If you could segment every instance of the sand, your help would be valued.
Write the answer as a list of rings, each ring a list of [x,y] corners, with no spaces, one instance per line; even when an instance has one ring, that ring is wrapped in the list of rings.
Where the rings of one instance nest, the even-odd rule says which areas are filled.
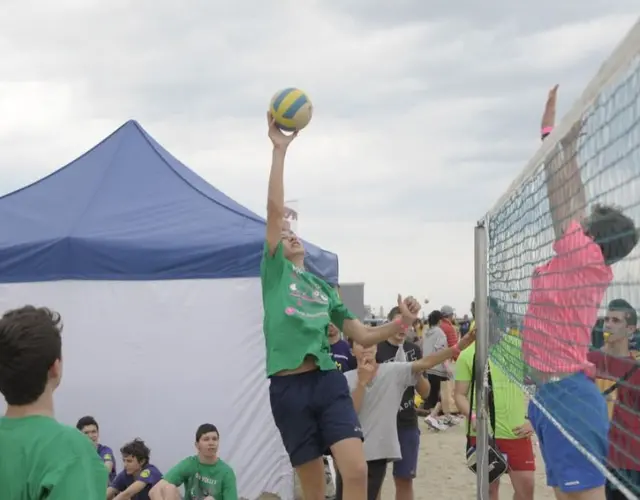
[[[444,431],[436,432],[428,430],[421,417],[420,426],[422,433],[418,469],[418,476],[414,481],[415,500],[432,500],[436,499],[453,500],[473,500],[477,499],[476,490],[476,476],[466,468],[464,456],[466,438],[464,423]],[[536,444],[536,487],[534,495],[536,500],[551,500],[555,498],[551,489],[547,487],[543,464],[538,448]],[[382,491],[381,500],[395,500],[395,495],[391,467],[390,465]],[[508,476],[504,475],[500,480],[500,499],[513,499],[513,491]],[[278,498],[275,496],[262,496],[259,500]],[[298,489],[296,499],[302,499]]]
[[[415,500],[431,500],[435,499],[458,500],[476,500],[476,476],[465,467],[464,454],[465,445],[464,424],[449,429],[443,432],[433,432],[428,430],[422,420],[420,424],[422,433],[418,470],[418,476],[414,481]],[[554,499],[553,491],[547,486],[544,471],[544,465],[540,457],[540,453],[536,446],[537,463],[535,499],[539,500]],[[395,498],[391,469],[389,469],[381,497],[382,500],[391,500]],[[513,492],[507,475],[501,477],[500,499],[513,499]]]

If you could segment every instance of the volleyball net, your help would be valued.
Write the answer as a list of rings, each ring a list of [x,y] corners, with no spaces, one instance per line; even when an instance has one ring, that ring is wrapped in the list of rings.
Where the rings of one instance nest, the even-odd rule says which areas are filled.
[[[640,227],[640,19],[596,75],[575,105],[551,133],[517,179],[484,218],[488,237],[487,260],[487,289],[489,309],[489,359],[527,392],[538,409],[629,498],[640,498],[640,485],[630,474],[640,474],[640,386],[637,372],[627,373],[639,364],[626,354],[619,360],[627,342],[632,350],[640,348],[637,314],[640,303],[640,249],[634,227]],[[593,435],[602,434],[596,419],[571,394],[543,389],[572,372],[569,361],[575,351],[593,353],[588,357],[599,367],[597,383],[608,402],[611,421],[608,456],[604,457],[593,448]],[[530,116],[531,130],[535,134],[539,116]]]

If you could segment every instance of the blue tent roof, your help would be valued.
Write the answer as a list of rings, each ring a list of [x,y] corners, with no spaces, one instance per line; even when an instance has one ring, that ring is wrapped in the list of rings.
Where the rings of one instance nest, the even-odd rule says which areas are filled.
[[[147,280],[250,277],[258,276],[264,241],[265,221],[213,187],[176,159],[161,146],[135,121],[129,121],[92,149],[70,164],[29,186],[0,198],[0,282],[36,282],[71,279],[92,280]],[[338,267],[337,256],[306,243],[308,268],[332,283],[337,283]]]

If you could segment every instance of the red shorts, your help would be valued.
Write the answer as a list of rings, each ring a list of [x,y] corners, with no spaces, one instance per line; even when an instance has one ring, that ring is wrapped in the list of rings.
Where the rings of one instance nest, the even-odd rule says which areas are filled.
[[[507,456],[507,462],[511,471],[535,471],[535,457],[531,438],[519,438],[517,439],[495,439],[496,445],[501,453]],[[475,447],[475,437],[471,437],[471,445]]]

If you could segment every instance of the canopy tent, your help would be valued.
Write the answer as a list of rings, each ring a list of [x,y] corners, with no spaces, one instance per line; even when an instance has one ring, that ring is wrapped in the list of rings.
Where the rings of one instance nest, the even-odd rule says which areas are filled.
[[[266,375],[259,270],[266,222],[213,187],[173,157],[132,120],[75,161],[30,186],[0,198],[0,217],[4,229],[0,234],[0,311],[28,304],[47,306],[60,312],[64,320],[63,345],[64,378],[56,397],[56,416],[71,426],[82,415],[93,415],[100,423],[102,443],[117,449],[136,436],[145,440],[152,450],[152,462],[163,471],[193,452],[194,433],[200,423],[212,422],[221,430],[221,457],[235,468],[240,496],[253,500],[263,492],[275,493],[284,500],[293,497],[293,478],[290,464],[271,415]],[[338,271],[337,256],[306,243],[309,269],[336,284]]]
[[[37,282],[70,279],[97,280],[146,280],[238,278],[259,276],[259,267],[264,241],[265,221],[209,184],[171,155],[134,121],[129,121],[89,151],[68,165],[31,185],[0,198],[0,219],[4,222],[0,237],[0,282]],[[338,266],[336,256],[306,242],[308,268],[333,284],[337,283]]]

